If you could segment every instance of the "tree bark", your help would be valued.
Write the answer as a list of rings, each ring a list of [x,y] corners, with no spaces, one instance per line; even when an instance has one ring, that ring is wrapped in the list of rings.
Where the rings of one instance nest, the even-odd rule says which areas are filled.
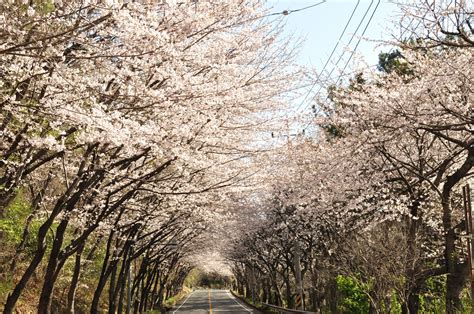
[[[91,305],[91,314],[94,314],[98,312],[99,303],[101,294],[105,286],[108,277],[107,272],[110,265],[108,265],[111,253],[111,249],[113,240],[114,239],[115,231],[111,229],[107,242],[106,250],[106,254],[103,261],[101,273],[94,295]],[[110,263],[116,263],[116,260],[114,260]]]
[[[446,304],[446,314],[452,314],[457,313],[461,311],[461,302],[460,295],[464,282],[462,265],[458,265],[458,259],[455,245],[456,235],[453,227],[452,216],[451,199],[452,189],[467,175],[474,165],[474,147],[469,149],[467,157],[463,163],[454,173],[447,177],[446,181],[443,186],[442,192],[443,226],[445,234],[445,250],[444,254],[447,272],[448,274],[447,281]]]
[[[69,313],[73,314],[75,311],[74,306],[75,308],[75,298],[78,282],[79,282],[81,266],[81,260],[84,247],[84,245],[82,245],[76,253],[76,256],[74,270],[70,286],[68,291],[67,304],[67,313]]]
[[[117,288],[118,290],[119,283],[116,284],[117,265],[112,269],[109,284],[109,291],[108,289],[109,298],[108,303],[109,301],[108,308],[108,313],[111,314],[115,313],[115,309],[116,297],[115,299],[116,293],[115,295]]]
[[[50,313],[51,299],[55,283],[54,276],[58,263],[59,255],[64,238],[64,235],[68,224],[68,220],[62,220],[57,229],[55,237],[49,258],[46,273],[45,273],[43,285],[38,306],[38,313],[45,314]]]
[[[54,219],[50,218],[41,226],[38,232],[38,244],[37,249],[28,267],[25,271],[20,280],[17,284],[12,292],[8,297],[4,307],[4,313],[9,314],[13,313],[14,307],[26,285],[40,263],[46,251],[46,246],[45,239],[50,226],[51,226],[53,220]]]
[[[286,294],[286,298],[287,306],[289,309],[293,308],[293,301],[291,291],[291,286],[289,276],[289,271],[285,276],[284,283],[285,281]]]
[[[418,314],[419,310],[419,296],[417,292],[413,292],[409,295],[408,300],[408,310],[410,314]]]

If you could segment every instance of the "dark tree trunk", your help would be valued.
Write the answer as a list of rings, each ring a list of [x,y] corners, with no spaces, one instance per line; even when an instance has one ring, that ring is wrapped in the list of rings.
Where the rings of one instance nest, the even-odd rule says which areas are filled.
[[[411,293],[408,298],[408,310],[410,314],[418,314],[419,310],[419,297],[418,293]]]
[[[81,260],[84,247],[84,245],[81,245],[78,250],[76,254],[74,270],[69,289],[68,293],[67,302],[67,313],[74,313],[75,311],[74,306],[75,308],[75,298],[78,282],[79,282],[81,266]]]
[[[311,287],[310,303],[311,301],[312,310],[314,310],[318,309],[318,294],[317,289],[313,287],[312,289]]]
[[[94,314],[98,312],[100,297],[104,288],[105,287],[108,275],[107,276],[108,269],[110,266],[114,267],[118,261],[114,260],[110,263],[114,265],[108,265],[111,253],[112,242],[114,238],[115,232],[112,230],[109,235],[107,243],[106,252],[103,263],[100,278],[99,276],[99,281],[97,285],[91,305],[91,314]]]
[[[59,255],[64,238],[65,232],[68,224],[68,220],[62,220],[57,229],[50,255],[45,275],[42,289],[38,306],[38,313],[45,314],[50,313],[51,299],[55,282],[55,274],[59,259]]]
[[[446,266],[448,274],[447,278],[446,305],[446,314],[454,314],[459,312],[461,308],[461,302],[459,293],[461,289],[460,285],[462,283],[456,275],[455,276],[457,259],[455,249],[455,236],[454,229],[450,228],[445,235],[445,258]],[[447,219],[451,220],[450,215]]]
[[[41,226],[38,232],[38,246],[36,251],[28,267],[25,271],[20,280],[17,284],[12,292],[8,297],[3,310],[5,314],[9,314],[13,313],[15,305],[26,285],[40,263],[46,251],[46,245],[45,240],[48,230],[51,225],[53,220],[49,219]]]
[[[275,290],[274,295],[274,304],[278,306],[282,306],[282,299],[280,295],[277,290]]]
[[[265,278],[262,283],[262,302],[264,303],[268,303],[268,299],[267,301],[268,295],[268,280],[269,279]]]
[[[237,284],[238,288],[237,288],[239,295],[245,296],[244,295],[244,286],[239,280]]]
[[[151,308],[154,309],[157,305],[157,294],[158,286],[160,279],[160,273],[158,268],[156,273],[154,282],[153,286],[153,290],[151,298]]]
[[[279,306],[281,306],[283,302],[282,297],[280,290],[278,286],[277,280],[276,278],[272,278],[271,280],[274,291],[273,297],[274,299],[272,302],[272,304]]]
[[[456,235],[453,227],[451,201],[452,189],[467,175],[474,165],[474,147],[469,149],[468,155],[462,165],[452,174],[447,177],[442,190],[443,225],[445,236],[445,250],[444,254],[447,273],[446,312],[448,314],[452,314],[460,312],[462,309],[460,296],[464,283],[465,279],[463,275],[465,271],[466,265],[458,264],[459,262],[455,247]]]
[[[416,240],[419,226],[422,224],[422,217],[419,212],[420,198],[415,195],[412,195],[412,204],[410,207],[410,213],[411,217],[407,217],[406,223],[408,224],[407,245],[407,254],[405,266],[405,275],[408,280],[406,280],[406,286],[405,290],[408,295],[407,298],[406,303],[402,304],[402,314],[417,314],[419,307],[419,295],[418,297],[419,286],[423,284],[420,280],[416,278],[416,273],[418,269],[419,265],[416,254],[416,252],[419,248]],[[418,219],[412,219],[416,217]]]
[[[329,306],[331,313],[337,313],[338,309],[338,301],[337,303],[338,298],[338,294],[337,283],[335,279],[335,278],[331,280],[329,284],[328,291],[327,296],[328,294],[328,300]]]
[[[159,263],[155,263],[155,264],[152,277],[150,281],[149,291],[148,296],[147,300],[146,298],[145,310],[153,310],[154,294],[154,290],[155,286],[156,278],[158,274],[158,269]]]
[[[140,304],[141,302],[141,310],[146,312],[148,309],[148,300],[151,290],[156,270],[156,266],[155,266],[147,273],[146,280],[143,289]]]
[[[127,289],[128,279],[129,278],[126,278],[120,283],[119,288],[119,293],[118,300],[117,313],[122,313],[125,300],[125,290]],[[125,301],[128,302],[128,300]]]
[[[377,301],[375,300],[377,299],[373,298],[373,294],[371,292],[370,294],[372,297],[370,301],[369,302],[369,314],[376,314],[377,312],[377,304],[373,304]]]
[[[404,301],[401,305],[401,314],[410,314],[409,309],[409,301],[408,299]]]
[[[286,277],[285,275],[285,281],[284,279],[285,285],[286,297],[287,307],[290,309],[294,308],[293,307],[293,302],[291,290],[291,286],[289,278],[289,273]]]
[[[117,289],[116,284],[116,282],[117,266],[114,266],[111,272],[109,284],[108,299],[109,297],[108,312],[110,314],[114,314],[115,312],[115,304],[116,300],[115,295]]]

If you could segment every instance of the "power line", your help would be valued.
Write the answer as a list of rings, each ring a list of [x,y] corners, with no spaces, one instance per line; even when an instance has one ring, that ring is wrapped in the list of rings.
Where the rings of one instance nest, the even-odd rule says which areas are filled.
[[[342,72],[343,74],[344,72],[356,51],[361,41],[361,40],[369,26],[378,8],[381,1],[382,0],[378,0],[377,4],[364,29],[362,33],[362,34],[358,40],[356,45],[345,65]],[[338,76],[340,77],[337,79],[335,84],[337,85],[342,76]],[[365,19],[365,14],[364,17]]]
[[[369,6],[365,12],[363,16],[356,29],[352,35],[347,45],[348,46],[350,46],[351,43],[358,31],[360,27],[365,19],[366,16],[370,10],[373,4],[374,0],[371,0],[371,2]],[[328,76],[331,76],[337,65],[341,60],[344,55],[344,51],[339,57],[337,61]]]
[[[356,29],[352,35],[347,45],[348,46],[350,45],[366,17],[372,6],[375,0],[371,0],[371,2],[369,6],[365,12],[361,20],[357,26]],[[345,53],[346,52],[344,52],[340,54],[338,59],[331,70],[328,75],[328,77],[330,77],[334,71],[341,60]],[[320,93],[323,87],[322,84],[314,95],[314,97]],[[305,111],[308,107],[307,105],[303,111]],[[338,80],[339,82],[340,76],[336,82],[337,85]],[[344,73],[346,66],[343,71],[340,73]],[[380,0],[379,0],[379,4],[380,2]],[[352,54],[351,57],[352,59]]]
[[[327,0],[324,0],[317,3],[304,7],[297,9],[288,10],[284,10],[281,12],[277,12],[268,14],[263,17],[265,17],[279,15],[284,15],[286,16],[293,13],[302,11],[318,6],[327,2]]]
[[[339,44],[347,29],[347,28],[351,21],[357,9],[360,2],[360,0],[358,0],[348,20],[333,49],[330,55],[326,61],[321,71],[320,70],[320,74],[324,73],[324,72],[326,68],[333,56]],[[304,98],[298,107],[297,106],[296,112],[298,112],[301,107],[306,101],[308,97],[318,82],[321,83],[320,79],[321,75],[319,75],[317,80],[313,83],[310,89],[306,94]]]
[[[377,68],[378,64],[372,64],[372,65],[352,71],[346,73],[342,73],[341,76],[346,77],[352,76],[353,74],[357,73],[361,73],[361,71],[374,69]],[[307,128],[311,122],[311,120],[304,125],[303,130]],[[328,79],[320,82],[325,83],[326,83],[330,81],[329,77]],[[326,96],[326,101],[328,98],[328,96]],[[319,94],[315,94],[315,98],[317,95]]]
[[[380,2],[380,0],[378,0],[377,4],[370,17],[362,33],[362,34],[358,40],[355,47],[346,63],[341,73],[336,81],[335,85],[338,85],[337,84],[344,74],[344,72],[358,47],[359,43],[360,44],[361,40],[369,26],[379,6]],[[373,3],[373,0],[372,1],[369,7],[366,11],[357,29],[359,28],[365,18],[366,15],[369,11]],[[310,124],[308,122],[303,129],[308,128],[306,127]],[[326,101],[328,99],[329,95],[326,97]]]

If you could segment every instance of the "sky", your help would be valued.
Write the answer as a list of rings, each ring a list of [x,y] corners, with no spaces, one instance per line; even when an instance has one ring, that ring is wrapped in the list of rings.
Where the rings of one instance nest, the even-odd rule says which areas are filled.
[[[391,47],[381,45],[380,40],[389,40],[393,38],[392,34],[400,33],[392,22],[398,19],[400,12],[393,0],[340,0],[303,0],[268,0],[267,5],[271,13],[301,9],[322,2],[319,5],[283,16],[284,24],[284,36],[290,36],[296,39],[300,38],[305,39],[296,60],[299,65],[310,67],[314,75],[313,82],[303,89],[301,95],[295,99],[287,118],[296,120],[288,122],[292,133],[300,134],[303,129],[311,134],[310,122],[314,115],[311,110],[312,100],[315,96],[325,98],[325,88],[332,85],[337,81],[340,84],[353,76],[355,70],[366,69],[375,70],[379,53],[389,51]],[[374,15],[363,37],[357,47],[356,52],[346,67],[346,63],[360,38],[374,10]],[[330,56],[353,12],[354,14],[332,57],[328,63],[329,56]],[[356,33],[357,28],[365,14],[365,18]],[[351,42],[351,36],[356,34]],[[340,62],[335,67],[336,60]],[[346,75],[340,75],[342,71]],[[328,61],[326,68],[323,67]]]
[[[357,4],[357,0],[329,0],[319,5],[302,11],[291,13],[285,17],[285,34],[297,37],[303,37],[305,40],[297,60],[299,64],[313,66],[318,72],[322,69],[335,46],[352,12]],[[348,27],[332,59],[334,63],[340,55],[346,48],[353,49],[357,42],[378,1],[361,0]],[[392,26],[391,22],[399,13],[397,6],[388,0],[381,0],[372,20],[364,36],[373,40],[390,39],[391,31],[387,28]],[[271,12],[281,12],[285,10],[295,10],[321,2],[321,0],[269,0],[267,6],[271,8]],[[378,52],[383,51],[389,51],[389,47],[376,47],[378,43],[361,40],[357,50],[357,55],[363,56],[369,65],[377,64]],[[347,44],[354,33],[366,10],[370,5],[372,1],[373,3],[349,48]],[[346,50],[345,59],[351,54]],[[339,64],[345,65],[344,57]],[[331,68],[331,62],[327,68]]]

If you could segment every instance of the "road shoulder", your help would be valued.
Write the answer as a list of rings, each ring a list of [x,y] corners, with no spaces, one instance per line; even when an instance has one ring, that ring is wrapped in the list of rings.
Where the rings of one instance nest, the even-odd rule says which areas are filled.
[[[243,298],[230,289],[229,291],[230,293],[238,303],[252,310],[252,313],[257,314],[263,314],[266,312],[263,312],[263,311],[252,304],[248,302]]]

